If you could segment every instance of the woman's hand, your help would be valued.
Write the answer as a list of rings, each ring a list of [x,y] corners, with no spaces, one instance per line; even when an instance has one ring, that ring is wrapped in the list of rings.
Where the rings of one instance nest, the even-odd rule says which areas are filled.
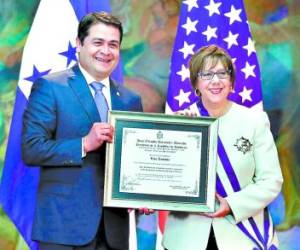
[[[212,213],[202,213],[200,214],[211,218],[213,218],[224,217],[231,213],[231,209],[226,199],[221,196],[217,193],[216,192],[216,196],[219,201],[220,205],[219,209],[216,212]]]
[[[186,109],[185,110],[181,110],[174,113],[174,114],[178,115],[182,115],[190,117],[197,117],[198,115],[198,113],[197,112]]]

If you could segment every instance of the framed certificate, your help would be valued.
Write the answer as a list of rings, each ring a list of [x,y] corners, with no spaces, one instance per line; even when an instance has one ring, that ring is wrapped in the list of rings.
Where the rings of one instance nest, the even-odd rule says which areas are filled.
[[[217,144],[218,121],[213,118],[194,118],[178,115],[171,115],[147,113],[116,111],[110,111],[109,121],[115,128],[113,143],[107,143],[104,194],[104,206],[134,208],[146,207],[150,209],[195,212],[214,212],[215,196]]]

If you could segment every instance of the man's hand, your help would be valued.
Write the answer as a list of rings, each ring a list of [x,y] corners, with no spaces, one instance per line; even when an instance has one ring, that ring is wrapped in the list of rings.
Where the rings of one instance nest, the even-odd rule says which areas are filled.
[[[94,123],[88,134],[84,137],[84,150],[86,153],[97,149],[105,142],[112,142],[113,137],[114,133],[114,129],[110,124],[106,123]]]
[[[217,193],[216,192],[216,196],[220,203],[220,207],[219,208],[216,212],[212,213],[202,213],[200,214],[211,218],[224,217],[231,213],[231,210],[229,205],[225,198],[224,198]]]
[[[137,209],[139,210],[139,214],[143,214],[148,215],[152,214],[156,211],[152,210],[154,209],[142,208]]]
[[[146,208],[141,208],[137,209],[139,212],[139,214],[143,214],[148,215],[152,214],[156,211],[155,210]],[[130,208],[127,209],[128,213],[132,212],[134,209]]]

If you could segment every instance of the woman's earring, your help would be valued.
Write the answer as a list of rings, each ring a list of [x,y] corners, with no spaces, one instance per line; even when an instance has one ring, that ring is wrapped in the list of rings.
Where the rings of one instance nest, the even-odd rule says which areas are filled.
[[[201,95],[200,90],[199,89],[195,89],[195,94],[200,97]]]

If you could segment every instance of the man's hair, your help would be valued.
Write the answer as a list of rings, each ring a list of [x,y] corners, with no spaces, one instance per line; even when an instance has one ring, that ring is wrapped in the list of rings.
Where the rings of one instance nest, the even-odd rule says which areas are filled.
[[[78,32],[77,36],[82,44],[83,44],[85,39],[89,34],[90,27],[97,24],[102,23],[106,25],[112,26],[118,29],[120,33],[120,45],[122,40],[123,34],[123,30],[122,25],[119,19],[109,13],[105,12],[101,11],[103,12],[93,12],[88,14],[82,18],[79,24],[78,28]]]

